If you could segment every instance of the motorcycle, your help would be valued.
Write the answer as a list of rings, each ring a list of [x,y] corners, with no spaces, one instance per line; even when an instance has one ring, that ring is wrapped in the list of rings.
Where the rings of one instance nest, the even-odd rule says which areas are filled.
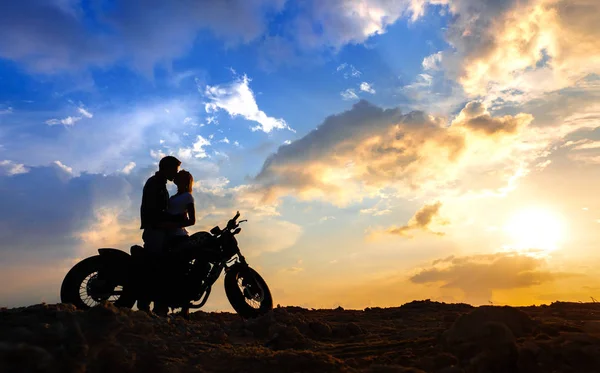
[[[241,232],[240,223],[247,220],[237,221],[241,213],[237,212],[223,230],[216,226],[208,232],[198,232],[193,234],[181,245],[162,254],[148,253],[143,247],[135,245],[130,248],[130,254],[115,248],[100,248],[97,255],[86,258],[72,267],[63,280],[60,293],[62,303],[70,303],[83,310],[87,309],[106,301],[110,302],[119,307],[132,308],[137,301],[143,298],[161,302],[172,308],[199,309],[206,303],[211,292],[212,287],[223,271],[225,272],[224,285],[227,298],[235,311],[244,318],[255,318],[273,309],[273,300],[268,286],[263,278],[248,265],[238,246],[235,236]]]

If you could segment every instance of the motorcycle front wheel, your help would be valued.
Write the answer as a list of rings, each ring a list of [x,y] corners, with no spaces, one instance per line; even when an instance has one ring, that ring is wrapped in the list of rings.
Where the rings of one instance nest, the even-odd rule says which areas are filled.
[[[235,266],[226,273],[224,281],[225,289],[228,300],[236,312],[244,318],[254,318],[263,315],[273,309],[273,302],[271,293],[265,281],[256,271],[249,267]]]
[[[105,264],[105,260],[98,255],[84,259],[78,263],[68,272],[63,281],[60,294],[62,303],[66,303],[73,304],[77,309],[86,310],[99,304],[105,301],[111,302],[118,307],[132,308],[135,303],[136,299],[126,290],[125,281],[116,274],[105,270],[101,271]]]

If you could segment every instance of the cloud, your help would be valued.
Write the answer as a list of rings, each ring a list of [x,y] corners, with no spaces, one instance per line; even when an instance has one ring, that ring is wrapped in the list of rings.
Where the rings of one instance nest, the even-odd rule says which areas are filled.
[[[82,119],[82,117],[75,117],[69,116],[63,119],[50,119],[45,122],[47,125],[51,126],[56,125],[73,126],[74,124]]]
[[[121,171],[122,173],[126,174],[130,174],[132,170],[136,167],[136,163],[132,161],[133,162],[130,162],[126,165],[125,165]]]
[[[337,219],[333,216],[324,216],[320,218],[319,221],[321,223],[331,220],[334,220]]]
[[[449,224],[449,222],[440,218],[439,213],[442,203],[439,201],[433,204],[426,205],[419,209],[409,221],[408,224],[397,228],[393,227],[386,230],[386,233],[396,235],[407,237],[412,237],[408,232],[415,230],[420,230],[432,233],[433,234],[442,236],[444,233],[431,230],[431,225],[436,222],[441,225]]]
[[[287,124],[285,120],[267,116],[263,111],[259,109],[252,91],[249,86],[250,79],[245,75],[240,78],[235,79],[232,83],[214,86],[207,86],[204,90],[204,94],[208,101],[205,105],[205,109],[207,113],[213,113],[223,109],[232,117],[241,116],[247,120],[259,123],[260,124],[252,128],[253,131],[259,130],[268,133],[275,129],[287,129],[293,131]]]
[[[0,109],[0,115],[7,114],[9,114],[13,112],[13,108],[11,107],[6,107],[6,109]]]
[[[362,76],[362,72],[358,70],[355,66],[346,63],[342,63],[336,68],[336,72],[342,72],[345,79],[347,79],[351,77],[356,78],[358,78],[361,74]]]
[[[71,169],[58,161],[47,166],[37,167],[27,167],[29,172],[11,173],[0,176],[0,187],[16,191],[9,196],[5,195],[0,202],[3,207],[0,216],[3,225],[0,231],[0,255],[3,263],[13,263],[28,258],[32,261],[58,260],[79,255],[80,243],[76,235],[95,220],[94,212],[96,207],[103,206],[107,207],[126,206],[131,185],[123,178],[115,176],[106,176],[95,174],[82,174],[74,177]]]
[[[379,209],[376,207],[372,207],[374,208],[362,209],[360,211],[361,214],[366,214],[374,216],[381,216],[389,214],[393,211],[389,209]]]
[[[345,100],[353,100],[358,99],[358,97],[353,89],[350,88],[343,91],[340,93],[341,97]]]
[[[161,99],[139,102],[125,107],[94,111],[92,118],[84,118],[73,126],[69,126],[68,130],[52,131],[52,141],[48,141],[48,134],[31,125],[36,122],[41,123],[48,118],[47,112],[31,111],[18,111],[11,115],[15,126],[3,128],[3,135],[15,141],[4,143],[7,154],[11,154],[11,158],[25,164],[34,165],[46,165],[48,160],[57,159],[65,161],[77,172],[85,171],[95,173],[102,173],[108,170],[120,170],[124,165],[124,161],[134,160],[140,164],[150,161],[148,144],[159,144],[159,140],[164,140],[160,147],[168,146],[174,148],[192,148],[197,136],[182,137],[182,133],[189,129],[189,125],[183,123],[184,119],[197,111],[201,102],[198,98],[175,99],[166,100]],[[164,111],[165,106],[169,108],[170,114]],[[25,134],[28,141],[23,141]],[[79,125],[85,121],[86,126]]]
[[[23,164],[16,163],[9,160],[3,160],[1,161],[0,162],[0,176],[6,176],[6,175],[10,176],[25,173],[29,171]]]
[[[530,99],[540,94],[569,86],[591,73],[599,73],[600,46],[597,42],[600,35],[595,16],[600,10],[600,3],[594,0],[534,0],[522,1],[508,0],[489,2],[473,0],[444,1],[455,16],[448,29],[447,38],[454,50],[443,52],[444,65],[450,73],[456,76],[466,92],[472,95],[501,95],[503,91],[515,88],[525,92]]]
[[[81,106],[78,110],[80,114],[87,118],[93,118],[93,113],[89,112],[89,111],[82,107]]]
[[[207,146],[211,145],[210,141],[206,139],[199,135],[198,134],[196,142],[194,142],[191,150],[195,157],[199,158],[203,158],[207,157],[204,147]]]
[[[435,53],[424,58],[422,62],[422,66],[424,70],[436,70],[440,69],[440,65],[442,61],[443,56],[441,51],[436,53]]]
[[[28,172],[0,172],[0,188],[14,192],[0,196],[0,219],[3,223],[0,227],[0,273],[18,273],[10,280],[16,284],[28,283],[27,289],[40,289],[14,299],[17,304],[4,304],[10,306],[27,304],[39,300],[39,295],[54,299],[56,288],[48,288],[45,284],[59,284],[66,270],[77,260],[95,253],[98,247],[113,247],[127,251],[131,245],[141,243],[141,231],[139,227],[139,207],[144,181],[155,172],[155,167],[136,167],[127,173],[119,171],[112,174],[74,173],[70,168],[57,161],[45,166],[19,166]],[[280,219],[272,206],[261,204],[245,192],[245,187],[229,188],[226,179],[219,179],[194,163],[186,163],[186,169],[190,170],[203,187],[196,186],[193,191],[196,202],[197,224],[189,228],[190,232],[207,231],[215,225],[224,223],[239,210],[250,222],[243,226],[243,232],[237,238],[246,257],[255,257],[264,253],[288,249],[296,243],[303,231],[300,226]],[[43,272],[41,267],[59,269],[46,276],[32,276],[24,269],[37,267]],[[0,170],[13,169],[15,162],[3,161],[0,165]],[[3,294],[14,293],[12,286],[4,289]]]
[[[360,85],[360,90],[371,94],[375,94],[376,92],[374,88],[372,88],[372,85],[366,82],[362,82]]]
[[[192,143],[190,147],[183,147],[179,148],[175,151],[171,150],[167,152],[161,150],[155,151],[151,151],[151,156],[158,160],[162,158],[167,155],[173,155],[177,157],[182,161],[188,164],[198,159],[210,158],[206,151],[205,147],[210,146],[211,142],[200,135],[197,134],[196,141]]]
[[[490,113],[486,109],[485,105],[480,102],[469,102],[453,122],[453,125],[466,127],[475,133],[480,133],[486,136],[493,136],[498,134],[505,135],[513,135],[522,131],[524,127],[530,124],[533,119],[532,115],[522,113],[515,116],[508,115],[501,117],[492,117]]]
[[[532,118],[528,115],[494,118],[482,108],[474,112],[474,105],[467,106],[449,126],[445,119],[416,111],[403,115],[399,109],[382,109],[362,100],[347,111],[329,117],[313,131],[288,145],[283,145],[265,161],[261,170],[255,178],[256,188],[262,192],[266,201],[290,194],[302,199],[323,199],[338,205],[343,205],[369,197],[377,197],[384,189],[398,194],[415,196],[431,193],[435,196],[453,190],[460,192],[500,188],[521,171],[524,166],[538,157],[541,150],[546,144],[525,148],[520,146],[522,141],[530,141],[524,132]],[[492,129],[482,128],[479,121],[488,123]],[[492,175],[490,169],[503,170]]]
[[[78,2],[42,2],[34,0],[7,3],[0,15],[0,57],[22,62],[32,71],[48,73],[81,69],[91,66],[104,67],[121,60],[150,75],[154,65],[181,56],[191,48],[199,31],[208,30],[227,45],[251,42],[264,33],[267,27],[267,15],[282,9],[284,2],[280,0],[230,1],[226,3],[185,1],[169,3],[154,0],[148,1],[134,0],[108,7],[96,5],[85,8]],[[87,21],[91,16],[97,25],[91,29]]]
[[[553,272],[544,269],[545,262],[541,259],[513,253],[497,253],[485,255],[477,255],[461,257],[450,256],[446,258],[435,260],[430,267],[419,270],[416,274],[410,277],[410,281],[417,284],[439,284],[440,288],[457,289],[462,290],[469,301],[479,304],[486,303],[491,300],[493,290],[525,288],[543,284],[570,275],[565,273]]]
[[[406,15],[416,20],[415,8],[411,1],[398,1],[376,0],[367,1],[355,0],[342,0],[320,1],[307,1],[303,6],[299,7],[299,14],[292,22],[292,33],[297,36],[298,42],[304,49],[332,48],[337,51],[343,46],[349,44],[359,44],[364,42],[372,36],[385,33],[388,26],[392,25],[402,16]]]
[[[304,271],[304,268],[300,267],[297,267],[293,266],[295,267],[284,268],[282,271],[286,273],[292,274],[296,274],[301,272]]]

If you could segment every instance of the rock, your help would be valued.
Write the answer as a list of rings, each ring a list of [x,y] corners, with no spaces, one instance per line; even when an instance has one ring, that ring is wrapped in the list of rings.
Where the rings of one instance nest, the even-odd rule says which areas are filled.
[[[455,322],[458,317],[459,317],[457,313],[449,313],[444,315],[443,320],[445,322]]]
[[[309,349],[312,345],[304,335],[302,335],[296,327],[284,326],[282,325],[275,330],[273,337],[265,345],[265,347],[268,347],[274,350],[297,349]]]
[[[22,343],[10,345],[5,343],[0,343],[0,370],[3,372],[51,373],[58,372],[58,367],[52,354],[45,349],[40,347]]]
[[[412,367],[407,367],[396,365],[372,365],[367,372],[372,373],[427,373],[422,370]]]
[[[600,321],[596,320],[592,321],[588,321],[584,323],[583,327],[583,331],[587,333],[594,334],[600,334]]]
[[[346,324],[346,329],[351,336],[355,336],[364,334],[365,333],[363,329],[357,324],[353,322]]]
[[[458,365],[459,361],[458,360],[454,355],[446,353],[436,355],[433,359],[433,364],[435,369],[438,370],[447,367],[451,366]]]
[[[331,327],[326,323],[324,322],[317,321],[309,323],[309,327],[315,337],[321,338],[330,337],[332,333]]]
[[[437,372],[440,373],[464,373],[464,370],[462,369],[457,366],[451,366],[442,369]]]
[[[501,323],[507,326],[515,337],[521,337],[533,331],[537,324],[526,313],[511,307],[507,307],[482,306],[470,312],[459,317],[451,328],[455,330],[462,330],[463,334],[481,327],[489,322]]]
[[[517,365],[518,353],[515,338],[511,331],[505,324],[477,319],[471,325],[468,320],[459,323],[460,319],[443,336],[446,349],[455,354],[463,363],[472,365],[477,371],[486,372],[511,372],[516,370]]]

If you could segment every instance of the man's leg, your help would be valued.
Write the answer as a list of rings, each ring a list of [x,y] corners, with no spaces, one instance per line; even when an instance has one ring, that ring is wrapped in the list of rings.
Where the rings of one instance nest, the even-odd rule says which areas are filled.
[[[146,286],[142,293],[141,299],[138,300],[138,309],[146,312],[150,312],[151,293],[156,290],[157,286],[154,269],[156,262],[153,256],[162,253],[165,240],[165,232],[161,230],[145,229],[142,236],[144,243],[144,247],[149,260],[144,267],[145,270],[143,274],[144,277],[143,282]],[[157,308],[155,303],[155,309]]]

